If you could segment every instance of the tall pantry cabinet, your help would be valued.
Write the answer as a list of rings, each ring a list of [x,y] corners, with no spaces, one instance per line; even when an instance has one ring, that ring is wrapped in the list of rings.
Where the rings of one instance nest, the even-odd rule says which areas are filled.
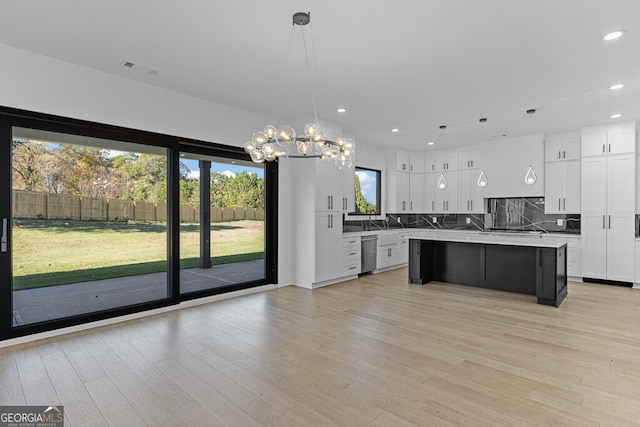
[[[608,126],[595,126],[582,129],[581,138],[581,211],[582,277],[625,282],[634,282],[635,218],[635,193],[636,161],[635,121]]]

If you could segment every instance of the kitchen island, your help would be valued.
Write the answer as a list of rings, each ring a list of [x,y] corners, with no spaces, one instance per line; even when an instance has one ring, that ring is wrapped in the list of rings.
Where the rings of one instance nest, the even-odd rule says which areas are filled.
[[[479,234],[465,237],[447,236],[411,237],[409,241],[409,283],[425,284],[431,281],[439,281],[535,295],[538,303],[559,307],[567,294],[567,243],[545,242],[538,237],[510,235],[500,236]]]

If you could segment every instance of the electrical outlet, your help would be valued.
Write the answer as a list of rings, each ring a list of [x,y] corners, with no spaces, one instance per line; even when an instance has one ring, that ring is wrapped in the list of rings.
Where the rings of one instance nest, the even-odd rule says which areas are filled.
[[[466,224],[470,224],[471,222],[471,218],[467,217],[466,218]]]
[[[564,220],[562,219],[557,219],[557,226],[563,226],[564,224]]]
[[[437,223],[438,221],[437,222],[437,217],[432,217],[432,221],[433,223]]]

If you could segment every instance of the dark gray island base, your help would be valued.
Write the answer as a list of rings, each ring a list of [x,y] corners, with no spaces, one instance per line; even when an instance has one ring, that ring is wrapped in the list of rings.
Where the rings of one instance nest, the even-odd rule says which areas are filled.
[[[535,241],[501,242],[489,239],[462,240],[458,239],[426,238],[409,238],[409,283],[424,284],[433,281],[461,284],[526,294],[535,295],[538,303],[559,307],[567,295],[567,277],[566,244],[544,244]]]

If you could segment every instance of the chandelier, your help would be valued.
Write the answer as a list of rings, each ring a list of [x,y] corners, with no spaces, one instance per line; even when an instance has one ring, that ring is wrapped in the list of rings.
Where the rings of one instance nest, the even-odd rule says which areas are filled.
[[[310,13],[298,12],[293,15],[293,24],[300,27],[302,35],[311,92],[311,96],[315,118],[315,122],[309,123],[304,127],[304,136],[297,136],[295,130],[290,125],[284,125],[277,127],[271,124],[267,125],[263,130],[253,133],[251,140],[244,143],[244,150],[250,155],[252,160],[257,163],[276,161],[281,158],[315,158],[327,161],[332,160],[338,169],[343,170],[351,168],[354,162],[355,146],[353,139],[340,137],[333,141],[326,138],[323,130],[319,127],[311,77],[308,52],[303,29],[310,21]],[[290,154],[295,149],[296,154]]]

